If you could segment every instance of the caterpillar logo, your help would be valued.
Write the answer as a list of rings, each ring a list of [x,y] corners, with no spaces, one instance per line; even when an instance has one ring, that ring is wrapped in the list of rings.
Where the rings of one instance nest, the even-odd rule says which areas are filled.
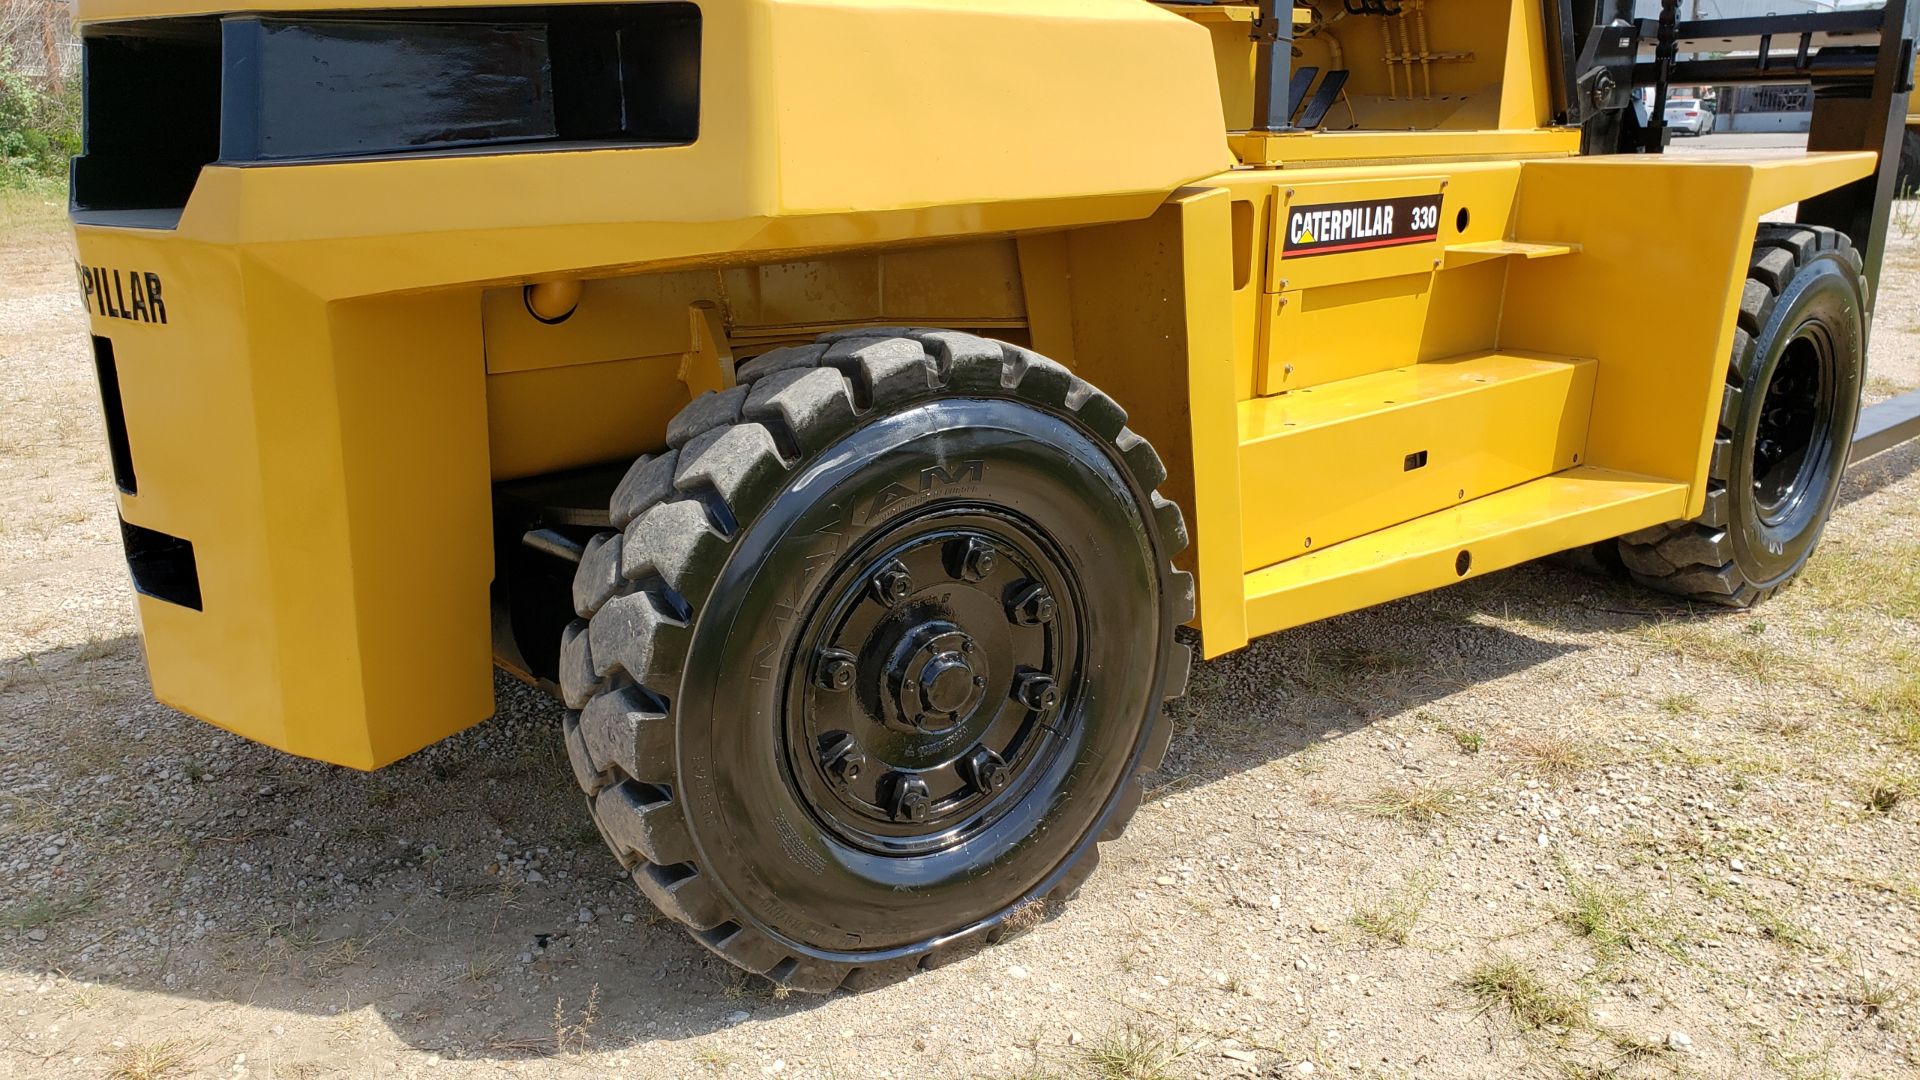
[[[1282,256],[1293,258],[1369,250],[1430,242],[1438,238],[1443,196],[1437,195],[1299,207],[1291,209]]]
[[[79,265],[77,269],[84,299],[89,308],[104,317],[162,325],[168,322],[161,277],[156,273]]]

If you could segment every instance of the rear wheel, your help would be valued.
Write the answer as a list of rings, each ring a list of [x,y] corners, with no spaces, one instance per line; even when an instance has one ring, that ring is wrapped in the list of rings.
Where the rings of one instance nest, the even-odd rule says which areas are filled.
[[[1621,560],[1644,584],[1691,599],[1744,608],[1765,600],[1797,576],[1817,545],[1837,500],[1859,413],[1865,362],[1865,283],[1861,258],[1844,235],[1824,228],[1769,224],[1759,234],[1743,299],[1712,460],[1705,513],[1698,519],[1656,527],[1621,539]]]
[[[1140,803],[1142,774],[1159,766],[1170,731],[1162,702],[1182,691],[1190,658],[1173,631],[1193,615],[1192,581],[1167,561],[1186,544],[1180,511],[1153,493],[1165,471],[1113,402],[1057,364],[1018,347],[940,331],[862,331],[767,355],[741,369],[742,387],[696,400],[670,427],[668,453],[637,462],[612,499],[613,532],[594,539],[580,565],[562,660],[568,752],[603,836],[645,894],[727,961],[799,990],[830,991],[858,972],[905,972],[998,937],[1011,919],[1073,893]]]

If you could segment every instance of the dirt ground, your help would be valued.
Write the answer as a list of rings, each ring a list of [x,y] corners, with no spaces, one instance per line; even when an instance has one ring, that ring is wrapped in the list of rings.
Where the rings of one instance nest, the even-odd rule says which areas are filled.
[[[156,706],[145,684],[70,254],[50,212],[14,202],[0,225],[0,702],[0,1076],[313,1077],[326,1075],[944,1078],[1429,1077],[1920,1077],[1920,449],[1898,450],[1855,470],[1828,542],[1803,584],[1755,615],[1687,610],[1624,583],[1537,564],[1275,638],[1197,670],[1171,756],[1142,811],[1077,902],[999,948],[867,995],[777,996],[650,915],[589,826],[561,753],[555,704],[503,680],[497,719],[374,776],[292,760]],[[1908,206],[1892,253],[1872,361],[1875,398],[1920,385],[1920,208]]]

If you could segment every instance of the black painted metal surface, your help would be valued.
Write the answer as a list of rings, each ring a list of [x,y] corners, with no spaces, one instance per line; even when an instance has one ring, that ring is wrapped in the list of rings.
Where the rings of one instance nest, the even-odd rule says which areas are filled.
[[[226,21],[221,159],[239,161],[374,154],[556,138],[549,37],[544,23],[370,20],[250,18]]]

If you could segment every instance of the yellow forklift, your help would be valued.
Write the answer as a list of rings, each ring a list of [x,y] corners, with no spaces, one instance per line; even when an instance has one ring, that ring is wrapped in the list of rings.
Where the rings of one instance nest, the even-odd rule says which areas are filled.
[[[1863,365],[1915,63],[1910,0],[1865,12],[1743,20],[1636,19],[1627,0],[924,0],[284,1],[267,11],[217,0],[77,0],[86,61],[85,148],[71,175],[78,258],[152,682],[161,701],[287,753],[373,770],[491,716],[496,664],[561,696],[555,720],[599,830],[641,891],[722,958],[791,988],[820,992],[953,959],[1078,888],[1138,807],[1191,664],[1275,632],[1574,549],[1599,551],[1653,587],[1706,603],[1756,604],[1795,578],[1820,537],[1848,459],[1917,434],[1913,398],[1860,418]],[[1786,81],[1815,85],[1812,153],[1679,162],[1663,156],[1666,87]],[[1699,303],[1660,303],[1677,279]]]

